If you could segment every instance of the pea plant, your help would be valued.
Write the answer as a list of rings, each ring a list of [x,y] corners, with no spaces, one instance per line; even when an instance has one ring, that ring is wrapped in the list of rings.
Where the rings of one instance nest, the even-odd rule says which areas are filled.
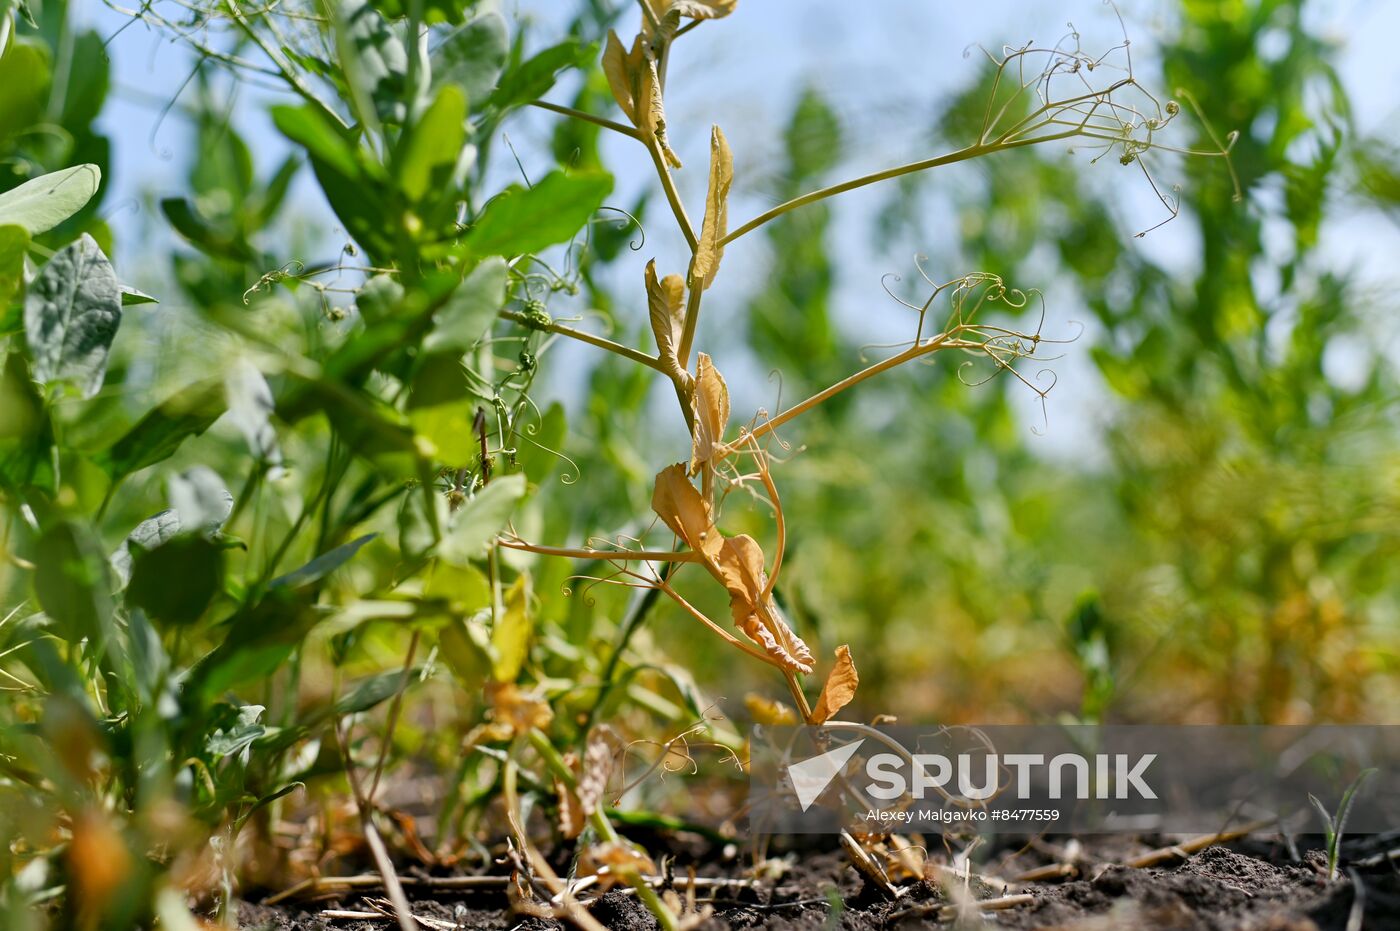
[[[681,198],[666,102],[667,77],[690,32],[733,13],[736,0],[643,0],[630,44],[607,27],[617,12],[581,16],[570,37],[531,54],[498,13],[444,0],[356,0],[273,4],[156,0],[132,8],[107,6],[195,55],[191,196],[163,198],[160,215],[183,242],[163,304],[121,280],[104,253],[112,234],[95,214],[102,175],[87,127],[107,85],[104,58],[71,53],[98,40],[65,32],[61,7],[38,23],[0,4],[5,67],[20,69],[29,121],[0,140],[32,172],[0,195],[0,492],[6,518],[0,543],[0,686],[16,696],[0,710],[0,808],[2,904],[38,928],[37,905],[82,929],[159,921],[188,928],[190,897],[232,922],[237,890],[298,875],[314,891],[322,866],[344,852],[336,828],[348,806],[401,927],[417,928],[393,862],[404,855],[447,866],[479,842],[493,800],[504,810],[517,909],[597,927],[529,836],[526,798],[549,800],[563,838],[579,841],[576,872],[630,885],[666,929],[700,917],[654,887],[650,856],[621,836],[607,787],[617,753],[603,709],[621,648],[599,669],[539,622],[546,557],[612,566],[600,580],[645,590],[643,606],[665,597],[712,635],[781,675],[796,710],[768,704],[770,718],[826,722],[853,700],[859,680],[852,652],[840,645],[814,698],[805,681],[821,664],[778,605],[789,524],[775,478],[780,428],[876,375],[950,351],[988,377],[1005,372],[1044,393],[1019,367],[1059,341],[1043,336],[1040,297],[986,272],[931,278],[922,301],[904,301],[912,334],[882,358],[774,414],[760,409],[736,426],[726,383],[701,327],[705,296],[738,241],[785,215],[866,185],[1044,143],[1071,142],[1141,170],[1170,216],[1176,206],[1148,169],[1180,105],[1160,102],[1135,81],[1126,43],[1093,58],[1070,39],[988,55],[995,75],[980,132],[958,149],[807,192],[731,226],[728,207],[740,174],[723,130],[711,128],[707,191],[697,228]],[[566,415],[533,399],[542,360],[562,339],[586,343],[628,374],[608,376],[640,398],[657,378],[671,385],[690,447],[654,476],[650,508],[672,545],[622,535],[580,547],[546,541],[556,527],[535,506],[561,461]],[[593,155],[498,190],[490,182],[509,121],[525,108],[548,111],[578,130],[615,133],[644,148],[688,255],[638,269],[655,346],[642,349],[551,315],[551,301],[591,291],[597,266],[624,260],[631,222],[614,223],[613,180]],[[431,850],[386,799],[388,762],[408,744],[452,775]],[[213,72],[280,91],[269,116],[292,152],[265,178],[220,107]],[[309,168],[344,237],[333,259],[304,261],[325,239],[294,245],[284,204],[302,169]],[[456,682],[445,704],[470,695],[460,744],[433,744],[404,705],[410,687],[428,688],[442,666]],[[592,68],[598,57],[615,112],[543,100],[564,70]],[[681,593],[679,574],[691,565],[729,598],[730,619],[715,619]],[[734,494],[769,516],[769,541],[721,529]],[[68,146],[34,147],[60,113]],[[580,710],[576,682],[596,675],[598,700]],[[648,698],[676,722],[704,711]]]

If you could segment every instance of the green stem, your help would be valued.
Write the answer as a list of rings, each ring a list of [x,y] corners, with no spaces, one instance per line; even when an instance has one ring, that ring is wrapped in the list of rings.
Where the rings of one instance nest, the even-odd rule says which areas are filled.
[[[530,105],[542,109],[594,124],[640,141],[642,138],[640,133],[634,128],[615,121],[594,115],[582,110],[557,104],[542,100],[531,101]]]
[[[501,310],[499,316],[531,328],[542,330],[575,339],[616,354],[665,374],[665,368],[658,358],[605,338],[553,322],[545,323],[518,312],[509,310]]]
[[[972,145],[950,153],[865,175],[796,197],[761,214],[732,231],[720,240],[719,246],[724,246],[785,213],[848,191],[901,176],[972,159],[999,151],[1067,138],[1081,134],[1076,129],[1033,138]]]

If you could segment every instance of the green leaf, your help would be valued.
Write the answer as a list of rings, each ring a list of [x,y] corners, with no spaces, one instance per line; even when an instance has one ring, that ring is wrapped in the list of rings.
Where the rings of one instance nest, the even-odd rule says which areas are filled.
[[[551,245],[566,241],[578,233],[612,190],[612,176],[601,172],[581,172],[569,175],[556,170],[528,189],[513,185],[488,203],[467,237],[466,246],[473,254],[509,256],[537,252]]]
[[[87,638],[99,650],[107,640],[110,630],[112,608],[107,564],[90,532],[72,523],[61,522],[48,529],[39,540],[34,555],[34,586],[37,597],[46,614],[60,626],[64,638],[72,644]]]
[[[491,106],[503,110],[523,105],[544,95],[554,84],[561,70],[585,66],[597,59],[598,49],[597,44],[584,44],[575,39],[571,39],[546,49],[504,74],[488,101]]]
[[[283,135],[305,148],[311,157],[347,178],[354,179],[362,175],[362,166],[355,145],[344,131],[318,110],[310,106],[295,106],[283,105],[271,107],[271,113],[274,124]]]
[[[451,351],[461,353],[471,349],[485,337],[505,304],[508,279],[508,270],[504,260],[493,255],[479,264],[454,291],[444,306],[435,315],[433,329],[427,334],[423,344],[425,351],[434,353]]]
[[[281,465],[282,456],[276,431],[271,421],[275,408],[274,398],[266,380],[256,366],[246,358],[236,361],[224,380],[229,419],[243,436],[255,458],[273,465]]]
[[[119,284],[121,303],[123,307],[152,303],[159,303],[156,298],[132,286],[125,284]]]
[[[355,301],[357,309],[369,326],[389,319],[393,312],[404,298],[405,294],[404,288],[389,274],[378,274],[366,281],[356,296]]]
[[[238,708],[236,722],[227,729],[219,728],[212,732],[206,740],[205,749],[211,756],[218,758],[235,754],[245,749],[267,732],[267,728],[258,722],[265,709],[263,705],[244,705]]]
[[[400,185],[405,195],[414,203],[421,202],[429,193],[455,192],[457,185],[454,175],[466,141],[465,130],[467,103],[462,91],[455,87],[448,86],[442,88],[408,135],[399,164]]]
[[[233,496],[228,490],[219,475],[207,466],[196,466],[168,479],[168,489],[170,503],[179,516],[179,521],[183,530],[193,533],[211,534],[218,531],[231,514],[234,502]]]
[[[0,195],[0,224],[21,226],[32,236],[51,229],[74,215],[84,207],[96,192],[101,180],[101,171],[95,164],[85,164],[39,176]]]
[[[133,544],[136,551],[152,550],[175,538],[181,531],[181,519],[176,509],[168,508],[139,523],[109,557],[109,564],[117,579],[119,587],[125,587],[130,579],[133,555]]]
[[[28,232],[18,224],[0,225],[0,336],[15,332],[23,327],[23,313],[17,302],[24,285],[24,262],[30,239]]]
[[[518,676],[528,656],[533,627],[529,612],[529,593],[528,576],[522,575],[515,580],[506,596],[504,610],[498,622],[492,631],[491,642],[493,656],[492,677],[500,682],[513,682]]]
[[[372,5],[364,0],[334,0],[332,5],[335,45],[360,118],[368,123],[376,117],[382,121],[403,124],[406,115],[405,88],[408,60],[403,43]],[[373,106],[373,113],[362,112],[369,103]]]
[[[346,563],[366,544],[379,535],[376,533],[369,533],[317,557],[299,569],[273,580],[269,585],[270,589],[286,588],[295,589],[304,587],[319,581]]]
[[[423,360],[413,378],[406,414],[415,432],[433,444],[437,461],[458,467],[474,461],[479,454],[478,442],[471,428],[477,408],[490,403],[471,390],[464,367],[457,356],[435,354]]]
[[[203,536],[182,534],[149,551],[134,554],[130,580],[126,592],[127,603],[145,611],[152,619],[173,625],[187,625],[199,619],[223,586],[223,556],[221,548]]]
[[[19,487],[33,485],[52,491],[55,478],[53,449],[54,441],[52,421],[21,353],[9,352],[0,375],[0,476],[8,486]]]
[[[49,96],[51,76],[48,49],[35,42],[12,37],[8,47],[0,58],[0,140],[8,149],[18,135],[32,131],[35,125],[43,120],[44,109]],[[1,218],[0,222],[15,222]]]
[[[256,257],[245,241],[231,229],[221,229],[220,225],[209,221],[200,215],[193,203],[185,198],[172,197],[163,199],[160,203],[161,211],[174,229],[194,246],[210,256],[242,262],[253,262]]]
[[[224,413],[224,395],[218,383],[205,382],[180,391],[147,412],[133,427],[108,449],[94,458],[114,478],[119,478],[169,458],[187,438],[202,434]]]
[[[456,512],[439,550],[441,557],[452,564],[463,565],[486,554],[490,546],[509,521],[517,505],[526,494],[526,476],[518,473],[495,478]]]
[[[405,681],[404,671],[400,668],[368,677],[357,682],[351,690],[340,697],[333,707],[333,715],[340,716],[361,713],[369,710],[393,696]],[[409,670],[406,681],[410,684],[423,676],[424,667],[416,666]]]
[[[493,668],[489,635],[479,617],[453,619],[438,634],[439,647],[449,666],[462,684],[472,689],[480,689]],[[489,616],[489,612],[482,612],[483,615]]]
[[[462,89],[469,104],[485,101],[495,85],[507,58],[508,42],[506,21],[499,13],[492,11],[477,16],[446,38],[432,54],[433,85],[454,84]]]
[[[31,285],[25,301],[25,330],[37,381],[46,384],[61,380],[74,382],[86,399],[99,392],[105,375],[110,348],[121,320],[121,295],[113,267],[91,236],[83,234],[80,239],[57,252]]]

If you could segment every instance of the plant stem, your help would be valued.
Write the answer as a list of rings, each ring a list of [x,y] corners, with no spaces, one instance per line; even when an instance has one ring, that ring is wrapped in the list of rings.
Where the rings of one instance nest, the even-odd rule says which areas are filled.
[[[972,145],[949,153],[865,175],[802,195],[772,208],[745,223],[722,238],[718,244],[722,247],[778,217],[793,210],[860,187],[929,169],[968,160],[1003,150],[1080,135],[1076,129],[1063,132],[1031,138]]]
[[[658,145],[652,140],[643,140],[651,156],[668,202],[689,248],[693,254],[698,246],[698,239],[681,200],[672,175],[664,160]]]
[[[689,366],[689,357],[698,325],[698,320],[705,283],[704,276],[692,276],[689,285],[687,304],[682,333],[677,352],[677,356],[681,369],[686,370]],[[686,413],[689,420],[690,414],[687,406]]]
[[[515,311],[501,310],[499,316],[534,329],[540,329],[581,341],[616,354],[665,374],[665,369],[660,360],[640,351],[605,338],[563,325],[551,322],[546,324]]]
[[[505,547],[543,555],[582,559],[663,562],[699,562],[699,555],[692,551],[619,551],[597,550],[589,548],[574,548],[543,546],[515,540],[498,540],[499,545]]]
[[[542,100],[531,101],[530,105],[542,109],[564,115],[602,127],[640,141],[642,140],[641,134],[633,127],[574,108],[560,105]]]

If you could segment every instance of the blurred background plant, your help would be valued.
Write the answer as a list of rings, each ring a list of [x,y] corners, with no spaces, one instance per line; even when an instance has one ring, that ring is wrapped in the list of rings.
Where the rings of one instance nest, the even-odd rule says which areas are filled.
[[[665,203],[633,186],[594,126],[525,108],[544,93],[588,113],[608,113],[598,42],[632,5],[584,2],[562,32],[437,0],[336,4],[337,33],[317,10],[145,4],[122,35],[87,29],[61,1],[15,5],[0,85],[0,189],[81,163],[109,170],[108,143],[94,127],[124,40],[150,29],[198,60],[185,87],[156,95],[184,135],[185,174],[134,220],[96,196],[61,224],[0,259],[6,363],[0,406],[0,550],[0,875],[7,926],[123,927],[156,913],[176,923],[191,890],[204,906],[374,857],[377,836],[393,858],[468,868],[489,862],[512,784],[522,817],[587,842],[601,831],[568,814],[584,775],[609,787],[589,801],[625,833],[733,816],[744,722],[774,716],[782,691],[661,599],[584,580],[607,569],[489,547],[508,519],[530,540],[572,541],[647,530],[653,473],[678,455],[679,429],[653,427],[670,390],[651,370],[605,354],[581,355],[560,327],[649,348],[647,316],[636,285]],[[1310,30],[1304,2],[1180,3],[1139,40],[1137,76],[1188,106],[1173,128],[1180,146],[1213,149],[1234,130],[1233,174],[1218,161],[1145,154],[1163,200],[1134,201],[1108,182],[1088,141],[1073,155],[1044,146],[899,180],[858,224],[819,204],[766,226],[767,258],[748,290],[718,291],[710,339],[755,359],[746,398],[780,389],[788,403],[850,373],[889,332],[840,306],[852,237],[871,243],[901,296],[923,268],[986,271],[1046,292],[1050,327],[1084,336],[1066,348],[1059,379],[1089,381],[1095,419],[1068,427],[1083,452],[1048,454],[1033,431],[1067,429],[1052,392],[1045,420],[1012,378],[972,387],[948,360],[886,375],[785,427],[788,461],[775,464],[791,529],[780,600],[800,633],[823,653],[849,642],[862,671],[859,711],[944,721],[1388,721],[1400,707],[1397,530],[1400,457],[1387,329],[1394,295],[1324,243],[1327,223],[1365,211],[1396,216],[1396,140],[1360,136],[1336,68],[1341,49]],[[126,307],[95,397],[33,382],[22,318],[26,281],[84,232],[118,260],[116,272],[161,301]],[[825,87],[798,96],[771,157],[737,166],[740,184],[767,206],[836,179],[870,145]],[[975,139],[992,89],[984,62],[966,61],[966,87],[922,116],[924,151]],[[1187,251],[1168,262],[1133,237],[1166,212]],[[234,118],[242,93],[271,105],[274,129],[252,139]],[[677,147],[707,140],[706,122],[671,127]],[[419,54],[400,39],[411,18],[431,30]],[[734,510],[732,529],[759,533],[760,515]],[[743,9],[716,29],[744,30]]]

